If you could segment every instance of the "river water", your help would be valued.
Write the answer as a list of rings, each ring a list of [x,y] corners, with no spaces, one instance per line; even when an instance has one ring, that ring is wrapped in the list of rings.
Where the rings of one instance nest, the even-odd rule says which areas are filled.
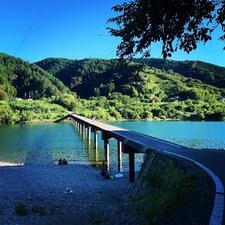
[[[195,148],[214,148],[218,149],[222,148],[225,149],[225,121],[221,122],[209,122],[181,121],[131,121],[133,122],[127,121],[129,122],[120,122],[110,123],[113,125],[121,127],[138,132],[152,136],[169,141],[175,143],[185,146]]]
[[[72,124],[66,123],[60,124],[42,124],[14,125],[10,126],[6,125],[0,125],[0,162],[5,162],[15,164],[56,164],[59,158],[65,158],[71,163],[98,165],[102,165],[104,158],[103,142],[99,133],[98,136],[98,141],[99,145],[97,151],[94,147],[93,136],[91,141],[87,141],[87,135],[78,133]],[[190,147],[199,148],[225,148],[225,122],[194,122],[156,121],[152,122],[148,121],[133,121],[131,122],[121,122],[109,123],[111,124],[139,132]],[[117,169],[117,145],[116,141],[110,141],[110,167],[113,171]],[[123,154],[123,169],[127,171],[128,165],[128,159],[126,154]],[[136,154],[137,170],[143,158],[143,154]]]

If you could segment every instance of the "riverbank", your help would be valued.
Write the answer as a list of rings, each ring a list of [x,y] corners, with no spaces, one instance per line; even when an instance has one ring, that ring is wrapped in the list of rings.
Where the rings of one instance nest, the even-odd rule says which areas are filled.
[[[151,163],[151,154],[147,154],[138,179],[135,185],[135,191],[137,196],[135,202],[134,207],[137,212],[137,216],[139,219],[140,224],[162,224],[166,225],[175,224],[181,224],[185,225],[194,224],[209,224],[209,223],[213,209],[215,190],[214,184],[212,178],[199,167],[190,162],[179,157],[174,157],[157,154]],[[149,161],[151,165],[149,169]]]
[[[105,179],[100,175],[100,171],[93,168],[87,165],[75,164],[66,166],[50,165],[37,165],[15,166],[10,166],[0,167],[0,185],[1,211],[0,224],[5,225],[18,224],[22,225],[43,224],[63,224],[69,220],[78,221],[73,224],[94,224],[90,221],[99,220],[106,222],[112,219],[117,224],[125,224],[129,223],[136,224],[135,217],[127,212],[117,212],[118,216],[115,219],[115,213],[120,209],[122,202],[128,199],[133,186],[128,180],[127,173],[123,179],[117,179],[109,180]],[[14,209],[19,203],[23,203],[27,210],[27,214],[22,216],[17,214]],[[67,187],[72,189],[74,193],[66,194],[64,192]],[[38,212],[34,212],[34,208],[42,208],[42,213]]]
[[[13,224],[28,225],[36,224],[43,225],[54,224],[58,225],[71,224],[103,224],[107,225],[112,224],[139,224],[141,218],[136,217],[135,199],[137,195],[133,193],[134,184],[130,183],[128,178],[128,174],[124,173],[123,179],[105,179],[101,176],[99,171],[88,165],[80,164],[66,165],[68,166],[48,165],[34,165],[8,166],[0,167],[0,196],[1,200],[0,209],[0,224],[9,225]],[[178,167],[183,169],[189,173],[194,173],[195,191],[193,196],[185,204],[183,208],[179,210],[175,208],[168,214],[163,217],[164,224],[171,224],[171,220],[175,224],[183,220],[197,222],[206,221],[210,214],[212,206],[213,184],[209,182],[209,178],[203,174],[190,163],[183,162],[179,162]],[[15,207],[20,203],[24,204],[27,210],[26,215],[20,215],[15,212]],[[74,193],[65,194],[64,192],[68,186]],[[156,159],[154,167],[160,165]]]

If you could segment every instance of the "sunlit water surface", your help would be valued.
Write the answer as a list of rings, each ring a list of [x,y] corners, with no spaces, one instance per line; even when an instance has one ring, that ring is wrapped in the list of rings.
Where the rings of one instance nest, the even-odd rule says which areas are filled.
[[[72,124],[66,123],[60,124],[42,124],[14,125],[10,126],[6,125],[0,125],[0,162],[5,162],[15,164],[56,164],[59,158],[66,158],[71,164],[73,163],[97,165],[101,166],[104,159],[104,153],[103,142],[101,139],[101,134],[98,134],[98,149],[94,149],[93,136],[91,141],[88,141],[86,134],[79,134]],[[192,122],[156,121],[152,122],[148,121],[133,121],[131,122],[121,122],[109,123],[114,125],[139,132],[190,147],[199,148],[225,148],[225,122]],[[113,171],[117,169],[117,141],[110,141],[110,167]],[[136,154],[137,171],[143,159],[143,154]],[[123,169],[127,171],[128,165],[128,158],[126,154],[123,154]]]
[[[188,147],[197,148],[212,148],[221,149],[221,148],[225,149],[225,122],[204,122],[182,121],[131,121],[126,122],[116,122],[111,124],[131,130],[152,136],[169,141],[175,143]]]

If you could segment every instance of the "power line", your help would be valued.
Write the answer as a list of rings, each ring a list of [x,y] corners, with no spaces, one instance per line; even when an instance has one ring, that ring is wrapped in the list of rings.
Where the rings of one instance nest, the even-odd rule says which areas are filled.
[[[45,0],[43,4],[35,17],[27,31],[24,36],[24,37],[15,51],[13,55],[14,57],[20,49],[24,43],[29,34],[32,29],[34,25],[38,19],[44,8],[47,4],[48,0]]]
[[[106,59],[114,53],[117,51],[115,50],[113,50],[113,51],[109,53],[106,55],[105,56]]]
[[[113,37],[111,35],[99,34],[98,35],[99,38],[104,37]],[[117,51],[115,50],[111,51],[113,52],[108,53],[105,57],[106,59],[114,53]]]

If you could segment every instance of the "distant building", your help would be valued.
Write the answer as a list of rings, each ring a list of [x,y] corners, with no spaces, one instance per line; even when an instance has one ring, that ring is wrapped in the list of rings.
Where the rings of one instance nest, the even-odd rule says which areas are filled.
[[[160,101],[157,99],[150,99],[150,103],[155,103]]]

